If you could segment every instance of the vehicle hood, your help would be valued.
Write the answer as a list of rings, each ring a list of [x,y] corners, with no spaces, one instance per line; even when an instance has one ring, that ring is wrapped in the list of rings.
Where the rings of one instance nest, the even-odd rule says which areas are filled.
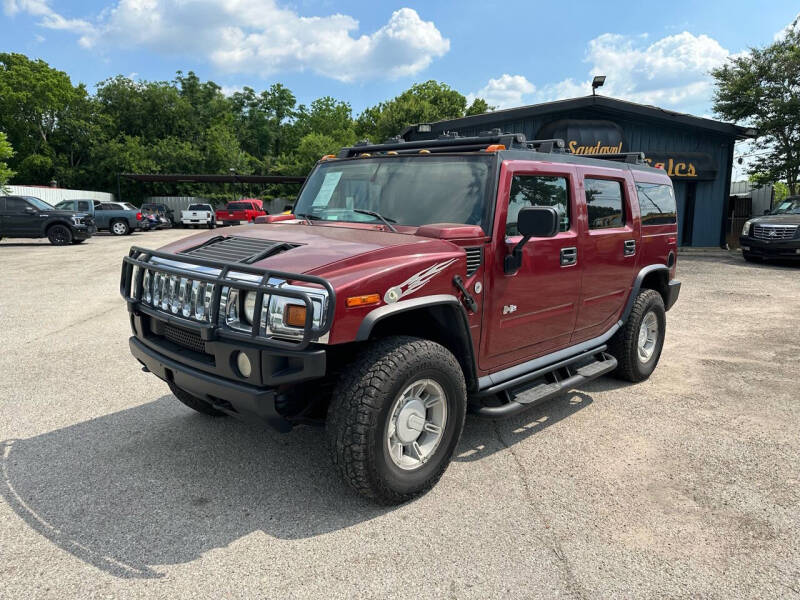
[[[180,253],[216,238],[239,237],[289,243],[296,246],[251,264],[256,266],[284,272],[319,275],[330,279],[344,277],[349,273],[362,276],[369,271],[378,271],[411,264],[445,254],[464,256],[464,251],[451,242],[403,233],[393,233],[371,228],[294,224],[266,224],[238,226],[191,236],[162,248],[165,252]]]
[[[767,215],[751,219],[751,223],[781,225],[800,225],[800,214],[786,214],[784,215]]]

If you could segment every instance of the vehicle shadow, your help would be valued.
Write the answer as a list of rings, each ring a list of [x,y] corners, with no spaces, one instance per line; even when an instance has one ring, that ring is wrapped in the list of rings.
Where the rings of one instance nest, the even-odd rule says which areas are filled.
[[[469,418],[453,461],[464,462],[479,460],[517,444],[586,408],[595,401],[591,393],[617,390],[634,384],[607,377],[603,377],[587,383],[580,389],[574,389],[541,404],[535,405],[516,416],[500,420],[492,420],[473,416]]]
[[[121,578],[155,578],[163,576],[152,565],[185,563],[258,530],[281,539],[306,538],[345,528],[387,513],[391,508],[376,506],[354,494],[331,467],[322,429],[298,427],[289,435],[230,419],[212,419],[190,412],[169,395],[143,405],[27,439],[10,440],[0,443],[2,474],[0,494],[12,509],[32,528],[65,551],[96,567]]]
[[[164,576],[154,566],[194,561],[207,551],[224,546],[257,530],[279,539],[300,539],[333,532],[383,515],[394,509],[377,506],[352,492],[330,465],[322,428],[298,427],[288,434],[230,419],[212,419],[189,411],[168,394],[152,402],[27,439],[0,441],[0,495],[26,524],[65,551],[106,572],[121,578],[156,578]],[[476,461],[522,441],[590,405],[593,397],[585,391],[573,391],[511,419],[496,422],[469,417],[454,461]],[[594,382],[585,388],[597,390],[608,383]]]

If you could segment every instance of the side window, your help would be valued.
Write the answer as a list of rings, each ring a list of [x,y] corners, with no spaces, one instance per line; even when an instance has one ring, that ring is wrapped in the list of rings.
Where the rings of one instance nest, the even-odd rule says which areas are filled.
[[[625,225],[625,217],[622,187],[622,183],[617,181],[600,179],[585,178],[584,182],[587,206],[589,229],[599,229],[619,227]]]
[[[78,201],[78,210],[83,211],[88,211],[90,210],[89,203],[88,201]]]
[[[21,198],[15,197],[6,197],[6,211],[14,213],[20,213],[24,211],[29,205],[26,201]]]
[[[110,204],[104,203],[103,203],[96,207],[96,210],[104,211],[107,210],[113,210],[113,208]]]
[[[640,208],[642,225],[652,225],[673,224],[677,222],[677,218],[676,203],[673,190],[671,186],[662,184],[636,183],[637,195]]]
[[[568,181],[566,177],[558,176],[519,175],[513,177],[510,193],[506,225],[506,236],[512,236],[519,235],[517,228],[517,215],[522,208],[528,206],[549,206],[555,208],[559,215],[560,225],[559,230],[563,232],[569,230],[570,224]]]

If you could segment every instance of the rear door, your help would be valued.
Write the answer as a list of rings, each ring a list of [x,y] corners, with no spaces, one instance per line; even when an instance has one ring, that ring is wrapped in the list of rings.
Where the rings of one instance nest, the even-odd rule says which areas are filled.
[[[580,304],[573,339],[574,343],[598,336],[608,330],[618,319],[632,286],[639,250],[639,233],[638,206],[632,180],[629,174],[618,169],[579,166],[582,200],[582,228],[580,254],[583,258],[581,266],[582,279]]]
[[[522,161],[506,161],[501,170],[494,229],[494,256],[488,272],[488,288],[485,306],[481,361],[481,369],[492,369],[517,363],[568,345],[574,328],[580,285],[580,278],[575,194],[577,174],[573,165]],[[522,207],[531,205],[552,206],[560,213],[560,231],[554,238],[532,238],[523,248],[522,266],[515,274],[505,274],[504,259],[521,239],[516,229],[516,216]]]

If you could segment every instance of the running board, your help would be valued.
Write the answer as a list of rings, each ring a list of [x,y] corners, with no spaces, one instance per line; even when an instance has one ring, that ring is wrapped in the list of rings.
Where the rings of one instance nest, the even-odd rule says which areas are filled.
[[[527,387],[523,384],[515,388],[499,390],[499,394],[506,402],[498,406],[486,406],[473,403],[469,406],[471,411],[479,416],[491,418],[503,418],[517,414],[530,407],[548,400],[561,394],[572,388],[580,385],[613,371],[617,366],[617,360],[612,356],[602,351],[595,354],[593,361],[582,364],[577,369],[572,369],[570,364],[564,365],[560,364],[556,365],[549,371],[544,373],[538,371],[539,378],[547,376],[556,380]],[[568,374],[565,378],[559,380],[558,373],[561,368]],[[584,354],[579,358],[585,358]]]

